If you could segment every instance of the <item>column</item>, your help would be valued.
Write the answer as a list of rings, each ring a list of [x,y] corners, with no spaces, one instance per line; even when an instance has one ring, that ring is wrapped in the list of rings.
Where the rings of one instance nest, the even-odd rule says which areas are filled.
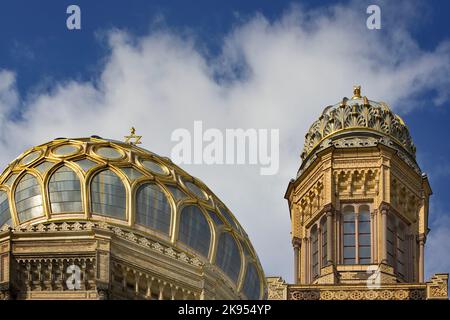
[[[425,236],[424,234],[420,234],[418,238],[419,246],[419,282],[422,283],[424,282],[424,254]]]
[[[326,213],[327,233],[327,261],[328,265],[334,264],[334,234],[333,215],[333,211],[329,211]]]
[[[292,241],[292,243],[294,250],[294,284],[298,284],[299,282],[300,270],[299,257],[299,253],[301,245],[301,241],[298,237],[294,237]]]

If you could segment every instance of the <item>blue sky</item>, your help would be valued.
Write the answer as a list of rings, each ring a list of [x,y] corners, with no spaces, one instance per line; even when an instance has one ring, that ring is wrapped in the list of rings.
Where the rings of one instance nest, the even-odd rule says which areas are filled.
[[[234,182],[216,175],[224,168],[187,168],[192,173],[208,183],[233,210],[252,238],[268,274],[280,274],[289,280],[291,276],[291,250],[289,246],[289,224],[287,207],[282,197],[289,178],[295,175],[304,132],[323,107],[351,94],[351,84],[363,83],[363,93],[372,98],[386,101],[403,117],[410,129],[418,151],[417,156],[421,168],[429,174],[433,191],[427,272],[450,272],[450,266],[449,247],[444,242],[450,239],[449,196],[447,184],[450,178],[450,125],[448,79],[449,56],[450,3],[446,0],[393,2],[385,1],[356,2],[304,1],[165,1],[17,1],[3,1],[0,8],[0,72],[4,70],[4,86],[0,86],[2,166],[25,148],[62,135],[86,136],[95,133],[120,139],[130,125],[140,122],[135,118],[144,113],[152,124],[163,112],[150,107],[162,102],[155,97],[168,94],[164,101],[174,103],[170,113],[186,114],[190,107],[206,115],[204,120],[219,127],[212,104],[228,107],[223,101],[212,98],[218,90],[232,106],[248,107],[249,115],[265,105],[268,114],[267,118],[244,120],[230,117],[228,124],[250,125],[282,127],[281,143],[285,150],[284,170],[273,183],[279,188],[259,191],[274,198],[267,206],[273,213],[265,213],[268,225],[278,222],[281,226],[272,230],[266,226],[254,224],[255,214],[264,208],[251,209],[259,197],[256,191],[245,200],[238,194],[229,194]],[[100,113],[121,110],[108,106],[108,101],[117,97],[108,91],[117,87],[131,97],[136,93],[115,78],[129,69],[134,77],[142,77],[126,61],[161,61],[160,49],[174,49],[172,65],[185,62],[197,76],[198,85],[207,88],[200,98],[187,97],[176,105],[176,99],[170,95],[170,88],[143,87],[142,103],[133,101],[128,117],[115,128],[115,117],[108,118],[103,123],[87,122],[90,126],[80,124],[73,118],[42,120],[38,114],[60,109],[72,116],[75,108]],[[346,72],[345,80],[338,84],[331,76],[300,67],[300,62],[292,62],[293,69],[304,70],[308,77],[300,78],[297,88],[304,87],[302,80],[317,76],[317,84],[303,92],[295,87],[279,87],[266,81],[280,70],[291,70],[288,65],[278,66],[277,57],[289,57],[293,60],[313,58],[310,53],[332,51],[337,47],[348,56],[354,51],[362,50],[353,70],[350,58],[336,54],[337,62]],[[169,135],[162,131],[148,131],[144,133],[145,148],[168,154]],[[365,8],[372,3],[381,5],[383,29],[376,31],[365,30]],[[82,31],[70,31],[65,27],[66,9],[69,4],[79,4],[82,14]],[[253,170],[244,173],[235,168],[223,175],[229,177],[248,177],[248,189],[254,183],[272,184],[272,181],[255,179]],[[270,119],[286,104],[286,110],[300,110],[296,122]],[[329,39],[326,30],[327,26],[336,30],[335,37],[342,37],[342,49],[338,43],[331,47],[320,39]],[[235,59],[243,55],[246,66],[242,70],[252,70],[255,81],[247,79]],[[221,84],[208,77],[208,73],[225,75],[234,80]],[[37,134],[22,135],[15,144],[10,143],[12,133],[28,130]],[[299,51],[293,52],[273,49],[285,44]],[[263,239],[268,232],[274,232],[273,246]],[[280,103],[278,108],[264,104],[271,99]],[[189,81],[181,79],[179,85],[187,87]],[[273,96],[265,96],[268,89],[274,92]],[[192,126],[179,120],[176,125]],[[123,98],[123,106],[131,101]],[[255,92],[246,96],[244,90]],[[281,245],[284,249],[273,253]],[[359,44],[371,49],[360,49]],[[302,109],[305,102],[312,104]],[[355,45],[350,51],[347,44]],[[170,63],[164,71],[169,73]]]

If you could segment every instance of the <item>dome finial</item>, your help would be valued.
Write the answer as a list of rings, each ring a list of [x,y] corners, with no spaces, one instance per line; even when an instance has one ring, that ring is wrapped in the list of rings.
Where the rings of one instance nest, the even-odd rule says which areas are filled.
[[[353,86],[353,95],[352,99],[357,99],[361,98],[361,87],[360,85],[357,85]]]
[[[130,130],[130,135],[126,136],[124,136],[125,140],[125,143],[130,143],[128,144],[134,145],[141,144],[141,143],[140,139],[143,137],[135,134],[136,130],[133,125]],[[134,141],[131,141],[131,139],[134,139]]]

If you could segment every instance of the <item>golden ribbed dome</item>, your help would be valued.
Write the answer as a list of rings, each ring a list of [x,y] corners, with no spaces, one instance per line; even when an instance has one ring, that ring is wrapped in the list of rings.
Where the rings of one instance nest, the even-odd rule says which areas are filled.
[[[360,86],[354,86],[354,91],[351,99],[344,97],[342,101],[334,105],[326,107],[319,118],[312,124],[305,137],[304,147],[301,156],[303,163],[302,167],[304,167],[318,151],[331,146],[340,147],[361,147],[372,146],[380,143],[398,150],[405,156],[412,165],[416,167],[415,160],[415,147],[411,138],[408,128],[400,117],[392,112],[386,103],[369,100],[365,96],[361,96]]]
[[[65,221],[77,221],[81,223],[101,223],[119,227],[169,245],[186,254],[197,257],[202,263],[214,265],[221,271],[222,277],[231,283],[234,288],[248,298],[257,299],[263,297],[265,286],[264,274],[257,256],[245,232],[235,217],[204,183],[188,174],[168,159],[131,144],[94,136],[89,138],[66,139],[60,138],[29,149],[10,163],[0,176],[0,229],[11,228],[16,230]]]

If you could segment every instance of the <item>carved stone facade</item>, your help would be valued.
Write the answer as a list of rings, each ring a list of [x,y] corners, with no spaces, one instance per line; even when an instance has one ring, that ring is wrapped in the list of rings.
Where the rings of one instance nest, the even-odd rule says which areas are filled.
[[[161,243],[138,233],[134,230],[128,230],[104,223],[68,221],[53,223],[45,223],[18,229],[4,228],[0,233],[0,299],[234,299],[238,294],[228,280],[219,276],[216,267],[200,261],[197,257],[189,255],[174,248],[167,244]]]
[[[356,87],[352,99],[344,98],[342,102],[326,108],[307,134],[300,168],[296,178],[290,181],[285,195],[290,207],[292,243],[294,254],[294,284],[286,284],[280,277],[268,278],[269,298],[277,299],[312,300],[410,299],[447,299],[448,274],[435,275],[428,283],[424,279],[424,248],[428,232],[429,197],[432,193],[427,176],[422,173],[415,159],[415,148],[406,126],[398,115],[393,114],[385,103],[379,103],[360,96],[360,87]]]

